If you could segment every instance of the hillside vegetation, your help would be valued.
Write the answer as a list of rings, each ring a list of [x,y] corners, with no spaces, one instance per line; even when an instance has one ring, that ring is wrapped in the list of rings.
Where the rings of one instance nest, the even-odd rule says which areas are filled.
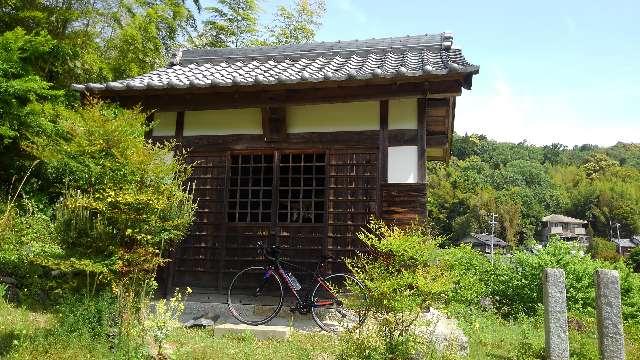
[[[542,217],[554,213],[562,214],[589,221],[588,234],[606,238],[610,236],[611,224],[620,223],[621,238],[640,234],[640,144],[619,143],[610,147],[583,145],[570,148],[561,144],[536,146],[525,143],[505,143],[493,141],[482,135],[456,135],[453,142],[452,159],[449,163],[429,163],[429,180],[428,208],[431,225],[441,234],[453,241],[471,232],[490,232],[490,213],[498,214],[497,234],[513,245],[523,244],[538,238]]]

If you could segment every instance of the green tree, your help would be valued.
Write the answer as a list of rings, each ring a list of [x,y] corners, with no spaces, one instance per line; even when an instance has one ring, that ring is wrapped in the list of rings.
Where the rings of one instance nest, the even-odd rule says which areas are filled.
[[[60,136],[34,139],[34,144],[29,150],[44,163],[48,176],[59,185],[53,190],[62,196],[55,209],[54,223],[58,242],[64,253],[62,257],[43,260],[45,265],[67,271],[81,270],[95,274],[103,279],[128,284],[151,280],[157,267],[163,262],[166,251],[184,236],[191,223],[194,209],[191,196],[182,189],[190,170],[180,158],[174,156],[172,144],[155,145],[145,141],[145,115],[135,110],[123,110],[111,105],[93,104],[77,110],[56,109],[49,114],[60,119],[63,132]]]
[[[23,150],[23,146],[32,136],[47,136],[56,131],[55,122],[41,116],[41,103],[47,101],[60,101],[62,93],[51,89],[51,85],[37,75],[46,72],[46,58],[53,64],[57,61],[60,50],[56,41],[46,34],[27,35],[23,29],[18,29],[0,34],[0,184],[9,184],[15,176],[22,177],[33,162],[33,158]]]
[[[609,158],[606,154],[602,153],[593,153],[588,156],[585,162],[582,166],[585,173],[588,178],[594,178],[619,165],[617,162]]]
[[[268,27],[269,39],[269,43],[276,45],[280,45],[297,44],[311,42],[315,37],[316,32],[321,25],[321,21],[326,11],[325,0],[297,0],[292,8],[281,5],[277,8],[272,25]]]
[[[210,47],[217,48],[254,46],[260,44],[260,31],[258,19],[260,12],[259,4],[258,0],[219,0],[217,6],[206,7],[205,11],[210,17],[203,22],[203,30],[196,36],[191,39],[190,43],[195,47],[202,48]]]
[[[57,42],[58,53],[56,57],[42,58],[42,63],[49,65],[36,75],[58,88],[67,89],[71,83],[104,82],[117,78],[134,76],[166,63],[171,53],[179,44],[180,39],[196,27],[195,17],[183,0],[73,0],[55,1],[33,0],[14,0],[0,4],[0,33],[13,30],[20,26],[29,34],[47,33]],[[198,0],[192,2],[199,8]],[[60,58],[62,61],[51,61]]]
[[[544,163],[552,165],[559,165],[561,162],[563,153],[565,153],[567,149],[566,145],[558,143],[554,143],[550,145],[546,145],[542,147],[543,153],[543,157]]]

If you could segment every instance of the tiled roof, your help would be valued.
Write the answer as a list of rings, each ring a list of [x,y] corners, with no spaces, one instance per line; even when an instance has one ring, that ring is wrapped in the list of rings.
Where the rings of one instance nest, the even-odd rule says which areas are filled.
[[[471,233],[470,236],[462,240],[462,242],[472,242],[470,241],[480,242],[489,246],[491,243],[492,238],[494,246],[503,247],[505,247],[509,245],[503,240],[494,236],[487,234],[479,234]]]
[[[243,86],[286,83],[337,81],[352,79],[389,78],[404,78],[425,75],[443,75],[453,73],[476,74],[480,67],[467,62],[460,49],[452,47],[453,37],[448,33],[439,34],[350,41],[323,42],[273,47],[206,49],[193,49],[180,51],[168,66],[143,75],[128,79],[105,83],[95,83],[71,86],[74,90],[90,92],[176,88],[195,88],[229,86]]]
[[[632,248],[637,246],[640,245],[640,242],[632,238],[633,239],[619,239],[615,238],[611,240],[619,246],[626,248]]]
[[[587,222],[583,220],[577,219],[570,217],[562,215],[554,214],[546,216],[541,220],[544,222],[553,222],[560,223],[581,224],[586,224]]]

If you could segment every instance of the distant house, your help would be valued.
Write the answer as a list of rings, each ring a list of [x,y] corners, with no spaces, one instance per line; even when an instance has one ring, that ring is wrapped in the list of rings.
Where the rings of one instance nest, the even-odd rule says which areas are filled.
[[[505,252],[509,244],[503,240],[492,235],[486,234],[479,234],[471,233],[471,234],[459,241],[459,243],[463,244],[467,243],[471,245],[473,249],[480,251],[486,254],[491,254],[491,244],[493,239],[494,253],[501,252]]]
[[[633,237],[629,239],[611,239],[616,244],[617,248],[617,252],[621,255],[626,256],[636,247],[640,246],[640,235]]]
[[[589,242],[589,236],[587,236],[585,227],[587,223],[586,221],[562,215],[554,214],[545,217],[541,220],[546,224],[543,230],[543,242],[548,242],[551,236],[556,235],[565,241],[577,241],[586,244]]]

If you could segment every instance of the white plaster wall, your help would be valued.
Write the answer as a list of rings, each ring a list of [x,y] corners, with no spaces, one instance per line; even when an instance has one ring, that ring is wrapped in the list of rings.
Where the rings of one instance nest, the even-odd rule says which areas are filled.
[[[388,148],[388,183],[417,183],[418,165],[418,153],[417,146],[397,146]]]
[[[210,110],[202,111],[189,111],[185,112],[183,136],[210,135],[250,134],[262,134],[262,120],[261,109],[256,108],[240,109]]]
[[[295,106],[287,107],[287,133],[315,132],[351,131],[374,130],[379,129],[379,102],[375,101],[367,101],[365,102],[358,102],[327,104]]]
[[[401,99],[393,99],[389,100],[388,129],[417,129],[417,98],[403,98]]]
[[[177,112],[156,112],[153,114],[155,125],[152,130],[152,136],[174,136],[175,134]]]

